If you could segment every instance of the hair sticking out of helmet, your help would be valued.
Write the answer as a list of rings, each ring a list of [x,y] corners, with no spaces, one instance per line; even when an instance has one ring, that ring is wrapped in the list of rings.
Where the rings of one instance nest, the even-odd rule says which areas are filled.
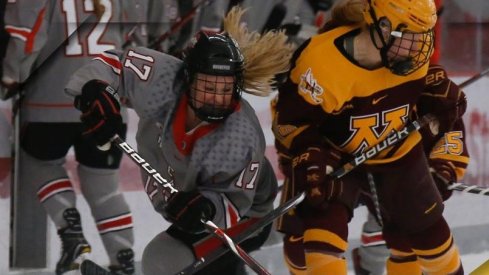
[[[370,27],[372,40],[380,51],[384,66],[390,69],[394,74],[401,75],[407,75],[417,70],[428,62],[433,52],[434,42],[433,28],[437,20],[436,9],[433,0],[368,0],[364,13],[365,20]]]
[[[275,81],[275,75],[285,72],[289,69],[289,61],[294,48],[292,44],[287,44],[287,37],[284,32],[269,31],[261,35],[256,32],[250,32],[240,23],[244,10],[239,7],[233,7],[224,18],[224,33],[210,33],[200,32],[196,35],[194,45],[188,49],[184,55],[185,69],[191,87],[188,92],[189,104],[200,119],[211,122],[220,122],[234,112],[241,98],[241,92],[262,96],[268,96],[272,91],[272,86]]]
[[[243,74],[243,81],[244,92],[260,96],[267,96],[273,91],[272,86],[275,82],[275,76],[288,70],[290,59],[294,49],[294,45],[287,42],[287,37],[284,31],[268,31],[262,34],[255,32],[249,32],[245,25],[240,23],[245,10],[236,5],[228,13],[224,19],[223,23],[225,32],[229,34],[232,38],[236,40],[244,57]]]
[[[332,10],[331,16],[333,21],[338,25],[349,25],[359,23],[364,21],[364,16],[363,12],[365,9],[366,2],[363,0],[344,0],[336,2]]]

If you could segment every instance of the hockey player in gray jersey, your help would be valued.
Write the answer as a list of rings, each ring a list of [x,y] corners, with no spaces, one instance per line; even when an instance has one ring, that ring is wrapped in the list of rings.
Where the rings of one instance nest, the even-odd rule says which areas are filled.
[[[133,1],[119,1],[97,0],[90,1],[68,0],[61,1],[49,0],[32,1],[28,0],[8,1],[6,11],[5,26],[11,37],[3,64],[2,85],[11,88],[24,82],[24,96],[21,112],[22,134],[20,138],[21,151],[17,154],[20,158],[19,184],[33,184],[38,188],[37,196],[58,230],[62,245],[61,257],[56,266],[56,273],[61,274],[72,269],[77,269],[81,257],[92,250],[82,232],[80,214],[76,208],[76,197],[73,185],[63,165],[69,149],[73,146],[78,166],[78,175],[82,192],[89,205],[110,260],[111,270],[118,274],[132,274],[134,270],[132,260],[133,233],[131,212],[122,195],[118,190],[118,169],[122,154],[116,150],[101,153],[89,139],[84,139],[78,112],[73,109],[72,101],[63,91],[70,75],[77,69],[87,63],[98,53],[121,46],[130,25],[120,24],[132,19],[124,17],[134,11]],[[125,126],[121,125],[119,132],[123,136]]]
[[[266,142],[253,108],[241,96],[242,91],[264,96],[269,94],[274,75],[287,69],[292,49],[283,33],[251,34],[243,27],[239,27],[242,10],[233,8],[224,20],[225,33],[209,34],[201,31],[196,35],[195,43],[186,53],[183,61],[169,55],[142,47],[121,51],[108,51],[75,73],[66,87],[67,94],[75,95],[75,106],[83,112],[82,120],[99,144],[105,144],[117,131],[120,126],[119,103],[132,107],[140,117],[137,135],[138,150],[140,155],[180,192],[171,195],[155,181],[142,172],[144,188],[156,211],[172,224],[167,230],[160,233],[147,245],[143,254],[142,264],[144,274],[174,274],[190,264],[208,251],[209,243],[201,240],[208,236],[201,220],[211,220],[223,228],[231,228],[238,223],[263,216],[272,209],[277,190],[277,182],[270,163],[264,156]],[[231,255],[226,255],[215,264],[203,269],[204,274],[237,274],[238,259]],[[245,241],[241,246],[247,251],[259,248],[268,237],[269,227],[256,236]]]

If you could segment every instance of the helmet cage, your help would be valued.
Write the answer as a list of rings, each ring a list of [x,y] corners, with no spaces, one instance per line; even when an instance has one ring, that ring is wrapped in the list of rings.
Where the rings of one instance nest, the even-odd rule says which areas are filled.
[[[221,76],[217,76],[195,73],[191,85],[187,92],[189,105],[194,111],[197,117],[202,120],[209,122],[219,122],[224,120],[236,110],[241,98],[241,90],[236,83],[237,76],[232,76],[232,82],[223,81]],[[218,90],[217,86],[221,87],[222,91]],[[208,79],[212,76],[212,80]]]
[[[368,12],[373,22],[370,27],[370,36],[376,48],[380,50],[383,65],[397,75],[405,76],[417,70],[428,62],[434,50],[434,34],[433,29],[423,32],[413,32],[408,30],[408,25],[401,23],[394,30],[391,21],[385,16],[378,18],[373,8],[369,8]],[[377,34],[378,40],[374,35]],[[380,40],[381,45],[377,42]]]
[[[220,122],[234,112],[241,98],[244,80],[243,75],[243,57],[236,42],[228,34],[210,34],[203,32],[199,32],[194,46],[190,48],[184,58],[185,66],[185,70],[190,88],[186,91],[189,99],[188,104],[192,108],[199,119],[210,122]],[[214,100],[206,99],[206,96],[210,98],[214,98],[225,95],[217,93],[217,84],[224,85],[230,84],[217,81],[220,76],[232,76],[234,81],[231,91],[231,100],[224,100],[224,103]],[[215,81],[209,81],[207,77],[202,78],[198,78],[198,74],[215,76]],[[197,81],[205,81],[205,90],[198,89]],[[214,92],[208,87],[212,86],[216,88]],[[204,95],[198,98],[197,93]]]

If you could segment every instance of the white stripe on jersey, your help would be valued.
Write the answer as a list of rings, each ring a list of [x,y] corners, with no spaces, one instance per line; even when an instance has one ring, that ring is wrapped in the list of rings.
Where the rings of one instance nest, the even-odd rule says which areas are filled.
[[[22,40],[23,41],[27,41],[28,37],[31,33],[33,31],[29,28],[22,27],[18,27],[11,25],[5,25],[5,29],[10,35],[11,36]]]
[[[99,54],[96,58],[95,56],[94,60],[98,60],[111,67],[114,72],[118,75],[122,74],[121,73],[121,68],[122,66],[120,61],[117,55],[111,54],[107,52],[103,52],[105,53]]]
[[[235,225],[241,220],[241,215],[240,217],[239,212],[232,202],[224,195],[226,194],[221,194],[222,200],[223,198],[223,203],[225,214],[225,227],[226,229],[231,227]]]

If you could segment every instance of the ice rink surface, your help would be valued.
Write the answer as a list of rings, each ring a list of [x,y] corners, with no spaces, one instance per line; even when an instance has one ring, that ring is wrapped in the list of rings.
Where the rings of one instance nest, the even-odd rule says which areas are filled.
[[[445,216],[454,233],[456,243],[459,247],[462,255],[462,260],[467,274],[485,261],[489,259],[489,216],[486,211],[489,207],[489,197],[485,196],[456,192],[447,202],[445,210]],[[169,225],[153,209],[145,193],[142,191],[137,170],[125,171],[137,168],[127,160],[123,172],[121,185],[133,213],[133,218],[135,234],[135,249],[137,265],[137,274],[141,274],[139,262],[145,246],[156,234],[165,229]],[[466,116],[466,124],[471,135],[469,139],[469,147],[472,156],[468,171],[468,176],[463,183],[483,185],[486,183],[489,151],[489,143],[482,129],[478,130],[478,122],[471,121],[475,114],[481,114],[487,124],[486,110],[489,105],[489,96],[484,92],[489,86],[489,78],[485,78],[475,83],[466,90],[469,102],[469,106]],[[50,221],[48,231],[47,237],[48,247],[48,268],[41,270],[8,270],[9,244],[9,233],[10,197],[0,197],[0,217],[5,217],[0,224],[0,275],[40,274],[38,275],[53,274],[55,264],[59,257],[60,244],[59,239]],[[276,232],[262,249],[251,254],[273,274],[287,274],[282,258],[280,236]],[[82,197],[78,196],[78,204],[82,219],[85,234],[93,249],[91,258],[102,264],[108,264],[108,260],[86,202]],[[254,98],[252,103],[263,127],[268,144],[273,145],[273,137],[270,130],[271,122],[269,116],[269,98]],[[356,247],[359,243],[360,234],[363,222],[366,216],[366,208],[358,208],[355,212],[355,216],[349,227],[349,237],[350,249]],[[136,121],[132,120],[129,131],[134,131],[128,137],[128,143],[135,145],[134,134]],[[466,78],[456,78],[458,84]],[[346,254],[349,260],[350,250]]]
[[[489,197],[470,194],[457,193],[450,199],[446,205],[445,215],[454,232],[455,240],[461,251],[463,264],[467,274],[485,261],[489,259],[489,239],[487,234],[489,230],[489,217],[486,212],[489,207]],[[133,192],[126,192],[125,196],[133,212],[135,235],[135,241],[136,261],[140,261],[144,247],[154,235],[165,229],[168,225],[162,218],[153,211],[145,193],[138,191]],[[41,270],[24,270],[8,271],[8,237],[8,223],[1,223],[0,238],[0,274],[11,275],[37,274],[41,275],[54,274],[52,271],[59,256],[59,240],[51,223],[48,232],[49,247],[48,260],[48,268]],[[276,232],[261,250],[251,254],[273,274],[282,275],[287,274],[282,258],[280,236]],[[83,225],[86,236],[93,248],[91,258],[102,264],[108,264],[108,259],[102,246],[101,240],[96,231],[94,221],[87,216],[89,212],[88,205],[79,195],[78,202],[82,216]],[[362,206],[355,211],[355,216],[350,225],[350,248],[358,246],[361,229],[367,210]],[[2,212],[8,208],[8,200],[1,199],[0,206]],[[138,262],[137,267],[137,274],[141,274]],[[3,218],[9,213],[0,213]],[[350,250],[346,256],[350,258]]]

